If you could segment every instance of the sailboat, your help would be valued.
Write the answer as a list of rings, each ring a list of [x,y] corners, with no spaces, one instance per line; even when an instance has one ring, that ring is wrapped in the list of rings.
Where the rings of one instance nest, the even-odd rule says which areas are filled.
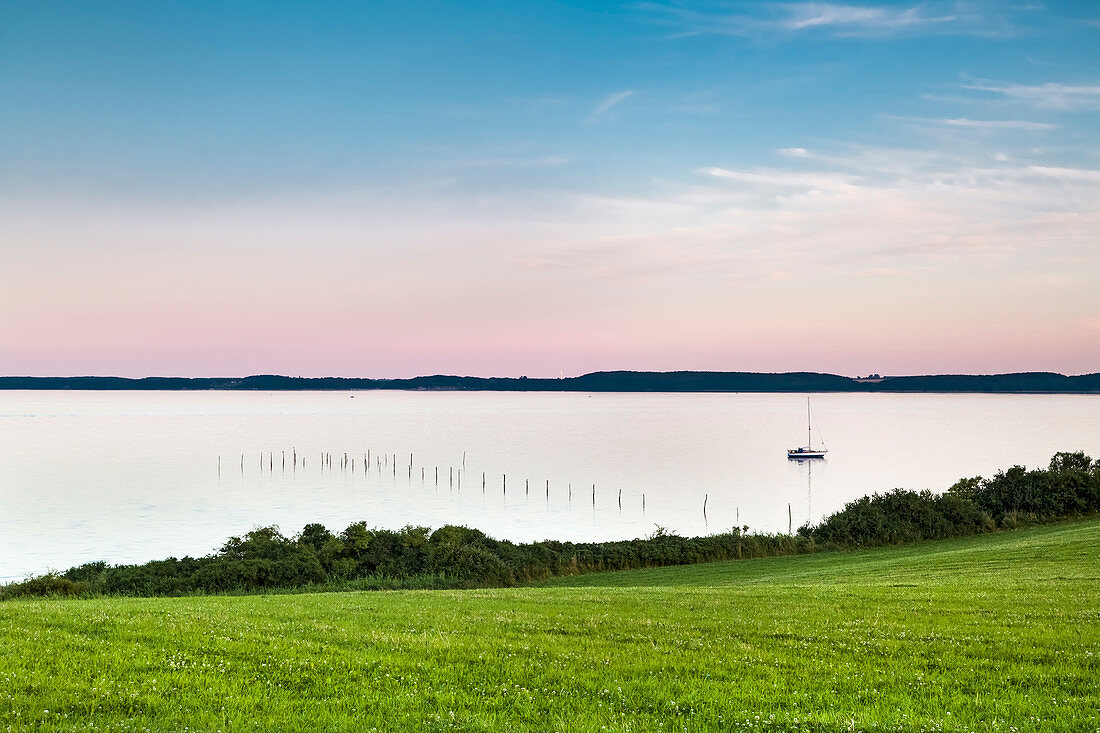
[[[810,407],[810,401],[807,396],[807,446],[787,450],[787,455],[788,459],[799,459],[824,458],[827,451],[823,444],[820,449],[813,448],[812,443]]]

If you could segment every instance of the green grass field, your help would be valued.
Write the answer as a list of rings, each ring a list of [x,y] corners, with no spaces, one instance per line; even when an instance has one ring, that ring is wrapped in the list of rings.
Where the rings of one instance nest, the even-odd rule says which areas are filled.
[[[1005,731],[1100,731],[1100,521],[1095,520],[895,548],[559,578],[540,587],[470,591],[413,591],[231,597],[11,601],[0,603],[0,730],[504,730]]]

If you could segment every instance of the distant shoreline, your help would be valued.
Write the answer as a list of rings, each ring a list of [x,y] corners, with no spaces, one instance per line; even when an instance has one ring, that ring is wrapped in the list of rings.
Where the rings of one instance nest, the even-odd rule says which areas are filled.
[[[617,371],[592,373],[570,378],[482,377],[438,375],[399,379],[328,377],[309,378],[274,375],[258,375],[243,377],[155,377],[133,378],[96,376],[62,377],[0,376],[0,390],[190,391],[354,391],[377,390],[435,391],[726,393],[730,392],[773,393],[841,392],[850,393],[978,393],[1001,394],[1100,394],[1100,373],[1071,376],[1048,372],[1032,372],[990,375],[935,375],[878,377],[871,379],[810,372],[769,373],[692,371],[658,372]]]

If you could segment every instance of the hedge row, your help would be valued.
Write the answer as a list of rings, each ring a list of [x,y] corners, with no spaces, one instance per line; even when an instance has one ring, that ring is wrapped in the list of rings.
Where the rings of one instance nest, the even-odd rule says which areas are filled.
[[[1016,526],[1020,522],[1041,522],[1086,515],[1100,511],[1100,460],[1094,461],[1082,452],[1061,452],[1053,456],[1047,469],[1028,469],[1017,465],[990,478],[975,477],[959,480],[944,494],[898,490],[861,498],[847,504],[844,509],[828,517],[816,526],[800,528],[799,535],[820,545],[849,548],[962,536]]]

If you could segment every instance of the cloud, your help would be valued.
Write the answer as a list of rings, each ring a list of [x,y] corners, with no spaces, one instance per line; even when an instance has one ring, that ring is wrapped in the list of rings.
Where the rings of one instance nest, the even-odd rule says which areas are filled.
[[[684,35],[717,35],[746,36],[764,33],[797,33],[818,31],[841,37],[886,37],[904,34],[968,34],[988,36],[1008,35],[1011,31],[1004,18],[985,15],[968,3],[920,3],[905,7],[889,7],[819,2],[794,2],[790,3],[760,3],[758,14],[732,13],[656,3],[645,3],[637,7],[659,22],[675,27]]]
[[[1076,182],[1100,183],[1100,170],[1044,166],[1037,166],[1033,165],[1024,169],[1029,173],[1061,181]]]
[[[972,83],[964,85],[966,89],[988,92],[1025,103],[1039,109],[1051,109],[1064,111],[1085,110],[1100,110],[1100,84],[1084,85],[1071,85],[1053,82],[1037,85],[1015,84],[976,80]]]
[[[956,21],[957,17],[952,15],[932,17],[925,15],[922,5],[901,9],[817,3],[803,3],[786,6],[789,16],[778,23],[783,27],[792,30],[801,30],[809,28],[830,26],[851,29],[874,30],[895,30],[903,28]]]
[[[955,127],[986,129],[1015,129],[1033,131],[1048,130],[1058,128],[1057,124],[1018,120],[979,120],[964,118],[949,118],[929,121],[948,126]]]
[[[1100,168],[1012,164],[1008,159],[992,166],[986,151],[971,151],[954,156],[942,151],[858,147],[840,155],[814,155],[814,170],[769,167],[706,167],[697,169],[695,182],[672,184],[648,197],[584,196],[576,206],[586,222],[568,242],[548,243],[524,265],[559,272],[585,273],[586,278],[612,283],[622,278],[634,281],[660,279],[686,282],[721,279],[750,282],[780,271],[795,277],[880,277],[890,273],[940,272],[952,278],[969,271],[1030,271],[1053,277],[1068,272],[1091,271],[1100,265],[1094,232],[1100,227]]]
[[[923,125],[931,125],[952,128],[959,128],[983,130],[1007,130],[1044,131],[1059,128],[1058,124],[1021,120],[983,120],[964,118],[929,118],[905,116],[890,116],[891,119],[913,122]]]
[[[595,121],[621,104],[635,93],[632,89],[619,92],[608,95],[599,102],[588,118],[588,122],[590,123]]]
[[[802,158],[806,158],[810,157],[810,153],[806,148],[800,147],[787,147],[785,148],[780,148],[776,151],[781,155],[787,157]]]
[[[698,170],[702,174],[721,179],[765,186],[814,190],[851,190],[854,179],[851,175],[829,172],[813,172],[807,173],[774,169],[756,169],[749,171],[732,170],[718,167],[708,167]]]
[[[525,168],[557,167],[569,164],[572,159],[567,155],[549,155],[540,157],[508,157],[470,158],[453,161],[443,164],[456,167],[475,168],[506,168],[510,167]]]

